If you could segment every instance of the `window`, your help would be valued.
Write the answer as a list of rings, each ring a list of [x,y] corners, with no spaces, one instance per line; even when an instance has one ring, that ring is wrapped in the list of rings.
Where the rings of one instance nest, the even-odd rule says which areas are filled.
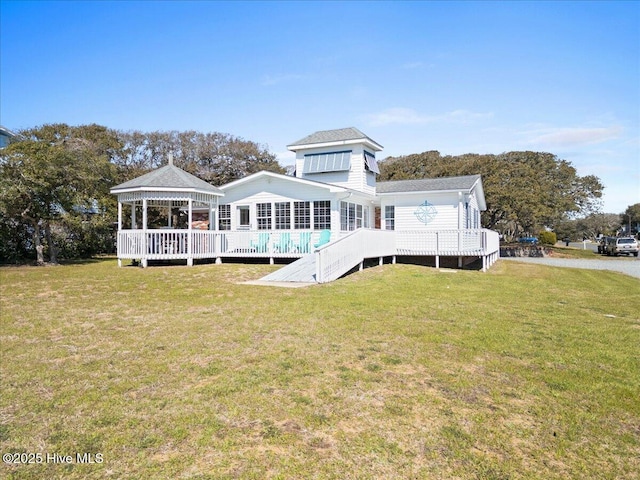
[[[289,202],[276,202],[275,205],[275,229],[291,229],[291,211]]]
[[[242,229],[250,229],[250,213],[249,206],[238,206],[238,210],[239,228]]]
[[[231,230],[231,210],[230,205],[219,205],[218,210],[218,218],[219,216],[218,223],[219,221],[218,230]]]
[[[374,173],[378,174],[380,173],[379,168],[377,162],[375,158],[375,155],[365,150],[364,153],[365,169]]]
[[[351,151],[342,151],[338,152],[305,155],[304,160],[303,173],[308,174],[339,171],[346,171],[350,170]]]
[[[391,205],[389,206],[385,206],[385,229],[388,230],[394,230],[395,228],[395,206]]]
[[[363,214],[366,208],[361,205],[347,202],[341,202],[340,207],[341,230],[346,231],[351,231],[363,227]]]
[[[355,228],[362,228],[363,226],[363,209],[362,205],[356,205],[355,218]]]
[[[272,220],[271,217],[271,203],[258,203],[256,206],[256,210],[257,228],[260,230],[268,230],[272,228],[271,225]]]
[[[318,230],[327,229],[331,229],[331,210],[330,201],[314,201],[314,229]]]
[[[310,202],[306,201],[303,202],[297,201],[294,204],[294,229],[311,229],[311,217]]]

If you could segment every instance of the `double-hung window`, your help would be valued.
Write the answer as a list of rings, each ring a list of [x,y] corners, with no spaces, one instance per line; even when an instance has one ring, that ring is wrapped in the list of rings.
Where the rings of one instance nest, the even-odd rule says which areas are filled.
[[[318,230],[327,229],[331,229],[331,201],[314,201],[314,229]]]
[[[340,202],[340,220],[341,230],[346,231],[351,231],[364,226],[364,213],[367,209],[359,204],[347,202]]]
[[[260,230],[269,230],[272,228],[271,207],[271,203],[258,203],[256,206],[256,212],[257,228]]]
[[[395,206],[393,205],[389,205],[385,206],[385,229],[388,230],[394,230],[395,228]]]
[[[282,230],[287,230],[291,228],[291,208],[289,202],[275,202],[275,229]]]
[[[218,230],[231,230],[231,206],[227,204],[225,205],[218,205]]]
[[[306,201],[295,201],[294,204],[294,229],[311,229],[311,215],[310,202]]]

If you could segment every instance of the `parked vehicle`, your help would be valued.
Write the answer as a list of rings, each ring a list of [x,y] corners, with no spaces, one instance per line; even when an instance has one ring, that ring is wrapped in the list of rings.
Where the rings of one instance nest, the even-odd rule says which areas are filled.
[[[603,254],[607,254],[608,250],[608,243],[612,238],[615,239],[614,237],[604,236],[600,238],[597,249],[598,253]]]
[[[607,254],[617,256],[621,254],[638,256],[638,241],[633,237],[619,237],[617,238],[613,238],[611,242],[608,245],[608,249]]]
[[[538,242],[538,238],[536,237],[520,237],[518,240],[519,243],[533,244],[537,244]]]

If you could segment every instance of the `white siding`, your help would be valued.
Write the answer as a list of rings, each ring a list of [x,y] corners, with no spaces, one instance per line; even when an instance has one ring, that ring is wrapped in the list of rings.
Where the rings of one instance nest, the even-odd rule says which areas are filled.
[[[373,195],[375,194],[375,176],[372,172],[366,171],[365,166],[363,149],[363,145],[347,145],[343,148],[336,146],[301,150],[296,153],[296,175],[300,178],[332,184]],[[304,155],[328,152],[342,151],[340,150],[351,150],[351,166],[350,171],[330,172],[324,173],[304,174]]]
[[[231,230],[239,229],[239,216],[238,207],[243,206],[249,206],[250,218],[250,225],[249,229],[253,230],[257,229],[256,204],[261,203],[289,202],[300,201],[331,201],[331,230],[338,233],[340,227],[339,202],[336,198],[337,194],[329,192],[327,188],[305,184],[303,185],[289,179],[269,177],[263,177],[225,190],[225,195],[220,200],[220,204],[231,204]],[[292,217],[294,210],[292,204],[291,209]],[[272,219],[275,211],[272,207]],[[293,217],[291,225],[293,229]]]
[[[413,195],[411,194],[400,195],[392,197],[382,197],[381,206],[382,214],[384,217],[385,205],[395,205],[395,230],[417,230],[424,229],[435,230],[458,229],[458,195],[455,193],[436,193],[426,194],[422,193]],[[415,212],[426,200],[435,208],[437,213],[433,220],[426,224],[422,222],[416,217]]]

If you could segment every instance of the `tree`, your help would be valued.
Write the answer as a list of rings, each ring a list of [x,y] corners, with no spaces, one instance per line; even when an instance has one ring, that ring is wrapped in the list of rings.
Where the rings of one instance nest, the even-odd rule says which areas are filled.
[[[621,220],[621,225],[626,226],[626,231],[630,234],[634,233],[638,233],[640,226],[640,202],[632,205],[628,206],[624,213],[620,214]]]
[[[380,163],[381,174],[378,180],[388,180],[481,174],[488,208],[483,214],[483,224],[488,228],[497,229],[510,238],[523,233],[534,233],[545,227],[552,227],[569,215],[579,213],[588,214],[598,210],[603,187],[598,178],[593,176],[579,177],[575,169],[569,162],[559,159],[553,154],[541,152],[509,152],[497,155],[468,154],[457,156],[442,156],[437,150],[395,158],[389,158]]]
[[[4,223],[11,222],[17,225],[26,225],[30,230],[38,264],[44,263],[43,237],[48,247],[50,263],[57,263],[58,248],[53,238],[53,227],[59,225],[66,215],[72,215],[76,212],[95,208],[97,202],[108,199],[108,189],[114,184],[115,170],[109,160],[110,149],[117,149],[118,144],[112,132],[103,127],[95,125],[80,127],[70,127],[64,124],[51,124],[20,132],[23,140],[11,144],[2,150],[0,157],[0,213]]]
[[[138,131],[119,132],[119,138],[125,146],[124,155],[115,160],[124,176],[123,180],[132,178],[166,163],[168,155],[172,154],[176,165],[214,185],[221,185],[261,170],[267,170],[284,174],[284,170],[278,163],[275,155],[259,144],[223,133],[204,133],[193,131],[180,132],[176,131],[143,133]]]

